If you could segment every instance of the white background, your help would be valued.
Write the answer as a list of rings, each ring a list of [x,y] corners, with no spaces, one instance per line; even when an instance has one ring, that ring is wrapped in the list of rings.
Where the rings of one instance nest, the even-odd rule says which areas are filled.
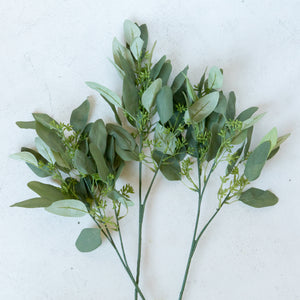
[[[73,244],[82,228],[93,225],[89,218],[69,219],[49,214],[39,209],[34,210],[8,207],[13,203],[33,197],[33,193],[25,186],[29,180],[40,180],[22,163],[8,159],[8,155],[19,151],[21,146],[33,146],[34,132],[18,129],[14,122],[18,120],[32,120],[31,112],[44,112],[61,121],[68,121],[71,111],[89,95],[93,96],[91,120],[102,117],[105,121],[113,121],[113,117],[107,104],[83,83],[87,80],[104,84],[120,94],[122,83],[113,67],[106,58],[112,58],[111,43],[114,36],[122,40],[122,23],[127,18],[148,25],[151,46],[157,40],[154,61],[166,54],[173,64],[173,78],[187,63],[190,67],[189,75],[193,83],[197,82],[206,67],[217,65],[224,69],[224,92],[234,90],[237,96],[237,112],[251,106],[260,106],[260,112],[269,112],[255,129],[254,146],[273,126],[277,126],[280,135],[293,133],[275,157],[266,164],[261,177],[254,183],[256,187],[272,190],[281,200],[272,208],[256,209],[237,203],[225,207],[205,234],[195,255],[186,290],[185,299],[190,300],[249,300],[289,300],[300,299],[300,221],[299,186],[300,94],[300,2],[296,0],[283,1],[277,0],[147,1],[58,1],[0,0],[0,123],[1,127],[0,186],[0,299],[15,300],[54,300],[133,299],[133,287],[107,240],[97,251],[86,254],[79,253]],[[159,175],[149,202],[145,219],[141,286],[148,300],[177,299],[192,233],[196,207],[196,195],[177,182],[169,182]],[[124,238],[131,266],[135,269],[137,233],[137,205],[122,222]],[[213,213],[217,203],[213,189],[207,194],[202,213],[202,224]],[[123,180],[133,182],[136,189],[137,165],[133,163],[124,170]],[[212,184],[218,185],[217,176]]]

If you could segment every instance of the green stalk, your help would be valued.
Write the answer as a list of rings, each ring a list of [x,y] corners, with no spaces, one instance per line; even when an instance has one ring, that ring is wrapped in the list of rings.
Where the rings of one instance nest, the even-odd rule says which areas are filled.
[[[138,236],[138,250],[137,259],[136,274],[136,278],[135,283],[136,281],[137,285],[139,284],[140,270],[141,255],[142,239],[142,225],[143,213],[142,194],[142,162],[140,158],[139,163],[139,217]],[[142,133],[140,133],[139,150],[139,154],[141,154],[143,145],[143,137]],[[137,289],[135,291],[135,300],[137,300],[138,296]]]
[[[124,268],[132,282],[135,287],[135,289],[140,296],[142,300],[145,300],[145,298],[141,290],[136,282],[132,273],[128,265],[125,256],[124,259],[122,258],[120,253],[114,242],[112,237],[108,229],[109,228],[106,228],[106,232],[103,230],[102,229],[100,225],[95,219],[92,215],[91,217],[92,217],[94,221],[101,230],[104,235],[107,239],[115,251],[121,262]],[[124,255],[125,255],[124,251],[123,254]]]

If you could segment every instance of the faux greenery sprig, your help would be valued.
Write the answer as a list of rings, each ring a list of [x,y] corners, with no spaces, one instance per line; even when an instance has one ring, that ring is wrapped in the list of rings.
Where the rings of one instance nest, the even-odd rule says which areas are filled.
[[[141,260],[142,256],[142,234],[145,209],[154,182],[159,171],[169,180],[180,180],[198,195],[198,201],[192,240],[179,296],[182,299],[192,259],[201,237],[208,226],[224,205],[239,201],[254,207],[264,207],[276,204],[278,199],[272,192],[252,187],[245,190],[248,185],[259,177],[266,161],[274,156],[289,135],[278,137],[276,127],[267,133],[254,150],[250,150],[253,127],[265,114],[253,116],[259,108],[251,107],[236,116],[236,96],[231,91],[227,99],[221,90],[223,83],[223,70],[213,66],[207,74],[203,74],[199,83],[193,86],[187,76],[187,66],[169,83],[172,67],[171,62],[164,56],[153,65],[152,58],[155,45],[148,51],[148,32],[145,24],[140,26],[126,19],[124,23],[125,44],[121,44],[115,37],[113,41],[113,63],[123,81],[123,92],[122,97],[102,85],[92,82],[87,82],[88,86],[97,91],[111,107],[118,124],[105,124],[101,119],[87,125],[89,106],[88,100],[72,112],[70,124],[61,124],[44,114],[33,114],[35,122],[16,122],[22,128],[33,128],[37,131],[36,150],[25,148],[11,157],[24,160],[39,177],[52,177],[60,187],[48,185],[37,182],[31,182],[27,185],[40,196],[13,205],[23,207],[44,207],[49,212],[66,216],[81,216],[88,213],[99,227],[83,229],[75,244],[79,250],[85,252],[95,250],[101,243],[101,233],[106,237],[116,252],[135,287],[135,299],[145,298],[139,286]],[[134,277],[127,260],[119,222],[133,203],[129,196],[134,191],[129,183],[117,191],[116,182],[126,161],[138,161],[139,186],[138,197],[139,220],[138,225],[138,248],[136,273]],[[227,164],[224,175],[220,177],[220,186],[216,199],[216,211],[203,228],[199,228],[201,206],[207,186],[217,167]],[[153,170],[153,176],[145,195],[142,195],[143,180],[143,165]],[[124,115],[131,127],[131,135],[123,126],[119,113]],[[116,247],[111,232],[118,231],[121,250]],[[194,168],[197,176],[193,179]]]

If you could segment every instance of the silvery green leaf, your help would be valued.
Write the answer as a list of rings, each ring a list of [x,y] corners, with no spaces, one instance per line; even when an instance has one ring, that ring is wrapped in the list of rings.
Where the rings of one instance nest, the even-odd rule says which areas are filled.
[[[125,20],[123,25],[124,31],[124,35],[126,43],[131,46],[133,42],[136,38],[140,37],[141,33],[141,31],[139,27],[136,24],[129,20]]]
[[[188,110],[186,110],[184,114],[184,120],[185,124],[188,124],[192,122],[190,114]]]
[[[108,59],[113,65],[116,69],[118,73],[119,74],[121,79],[123,79],[125,75],[125,72],[113,61],[109,58]]]
[[[134,63],[133,58],[129,50],[122,45],[115,37],[113,40],[112,48],[113,46],[113,54],[114,60],[117,65],[122,68],[122,65],[120,56],[121,56],[130,64],[133,69],[135,68],[135,64]]]
[[[279,137],[278,138],[276,144],[274,148],[276,148],[280,146],[291,134],[290,133]]]
[[[73,110],[71,115],[70,122],[71,125],[75,131],[82,131],[85,127],[87,123],[89,114],[90,106],[89,101],[87,100],[85,100],[80,106]]]
[[[133,40],[133,41],[130,45],[130,49],[133,55],[136,60],[139,60],[140,56],[141,57],[144,41],[139,37],[138,37]]]
[[[171,89],[169,86],[165,86],[161,88],[156,97],[156,104],[159,116],[162,123],[166,123],[171,117],[173,113],[173,94]]]
[[[226,118],[229,120],[234,120],[236,111],[235,107],[236,103],[236,98],[234,92],[230,92],[229,94],[227,106],[226,113]]]
[[[173,92],[174,95],[182,86],[184,84],[187,73],[189,67],[187,65],[175,78],[172,84],[171,88]]]
[[[208,150],[206,159],[209,161],[215,158],[218,152],[220,145],[221,147],[222,140],[219,134],[220,129],[218,123],[216,123],[212,125],[211,136],[210,144]]]
[[[109,170],[106,163],[105,159],[99,148],[93,143],[91,143],[90,146],[90,151],[93,158],[96,164],[97,168],[98,174],[100,178],[103,182],[106,182],[109,175]]]
[[[242,121],[242,122],[250,118],[258,109],[258,107],[251,107],[247,109],[242,112],[238,115],[237,120]]]
[[[251,117],[243,122],[242,129],[243,130],[251,127],[261,119],[266,113],[263,113],[256,116],[252,117]]]
[[[73,160],[73,164],[74,166],[80,173],[85,174],[92,174],[96,173],[96,168],[94,163],[93,160],[84,153],[81,151],[77,149],[75,152],[75,154]]]
[[[234,145],[236,145],[240,144],[246,140],[248,134],[248,130],[244,130],[242,131],[232,139],[231,143]]]
[[[271,129],[263,138],[260,143],[261,144],[265,142],[266,141],[270,141],[271,144],[269,153],[275,148],[277,141],[277,135],[278,137],[277,128],[275,127]]]
[[[16,122],[16,124],[19,128],[26,129],[35,129],[36,125],[35,127],[36,122],[34,121],[20,121]]]
[[[254,151],[250,154],[245,166],[245,171],[244,171],[246,178],[250,181],[252,181],[258,178],[267,159],[269,152],[271,144],[269,140],[257,146]]]
[[[153,67],[150,72],[150,76],[152,80],[155,80],[158,76],[166,59],[166,58],[165,54]]]
[[[155,136],[156,150],[161,152],[165,154],[169,154],[171,155],[175,153],[176,145],[176,136],[168,129],[159,124],[158,123],[155,129]]]
[[[223,83],[223,75],[221,71],[218,67],[215,66],[210,69],[208,79],[208,87],[211,89],[218,89],[222,87]]]
[[[138,90],[134,82],[126,75],[123,80],[123,100],[124,106],[126,110],[131,116],[135,117],[137,114],[139,110],[139,97]]]
[[[37,167],[38,167],[38,162],[36,158],[32,153],[23,151],[22,152],[11,154],[9,157],[16,160],[21,160],[33,165]]]
[[[74,199],[68,199],[64,200],[61,200],[53,202],[50,206],[45,208],[45,210],[51,213],[62,216],[69,217],[82,217],[86,215],[88,213],[86,207],[84,203],[78,200]]]
[[[58,123],[51,117],[47,114],[41,113],[32,113],[33,116],[36,121],[37,122],[41,124],[45,127],[49,129],[56,129],[56,125],[58,125]]]
[[[142,103],[145,108],[149,113],[155,101],[155,98],[162,86],[162,80],[159,78],[157,79],[151,83],[151,84],[143,94],[142,97]]]
[[[248,205],[257,208],[272,206],[278,203],[278,197],[274,194],[271,192],[267,190],[266,191],[256,188],[250,188],[241,194],[239,200]]]
[[[140,36],[141,38],[144,42],[142,52],[141,58],[143,58],[145,55],[147,49],[148,41],[148,30],[146,24],[143,24],[139,26],[140,30],[141,30],[141,34]]]
[[[36,131],[38,135],[52,150],[56,152],[63,153],[65,150],[65,146],[61,138],[54,129],[51,129],[42,125],[41,123],[37,122],[36,127]]]
[[[98,148],[101,152],[103,154],[105,153],[107,141],[107,131],[104,123],[102,119],[97,119],[92,125],[89,134],[89,139],[90,143],[94,143]]]
[[[206,95],[195,102],[188,108],[189,114],[192,121],[198,123],[204,119],[213,112],[218,102],[219,96],[219,92],[213,92],[207,95]]]
[[[36,137],[35,140],[35,144],[38,151],[46,160],[52,164],[55,164],[56,161],[54,156],[53,153],[50,148],[40,137]]]
[[[66,199],[68,196],[62,193],[61,189],[55,186],[49,184],[45,184],[37,181],[32,181],[27,184],[29,188],[40,196],[40,197],[53,201]]]
[[[81,232],[77,239],[75,244],[77,249],[81,252],[90,252],[94,250],[99,247],[102,243],[101,234],[101,230],[98,228],[86,228],[81,231]]]
[[[167,61],[163,64],[163,65],[159,74],[158,77],[162,79],[162,86],[163,86],[167,85],[168,81],[170,75],[172,70],[172,66],[169,60]]]
[[[196,102],[198,99],[197,95],[196,94],[192,85],[187,77],[186,78],[186,83],[188,95],[189,97],[192,101],[192,102]]]
[[[31,208],[37,208],[46,207],[50,206],[53,202],[53,201],[43,198],[33,198],[20,202],[16,203],[10,206],[13,207]]]
[[[86,82],[87,85],[91,88],[95,90],[101,94],[104,98],[112,104],[118,107],[122,107],[122,101],[118,95],[109,89],[97,83],[93,82]]]
[[[221,114],[225,116],[227,107],[227,100],[224,94],[222,93],[224,92],[220,92],[219,97],[218,103],[214,110],[214,112]]]

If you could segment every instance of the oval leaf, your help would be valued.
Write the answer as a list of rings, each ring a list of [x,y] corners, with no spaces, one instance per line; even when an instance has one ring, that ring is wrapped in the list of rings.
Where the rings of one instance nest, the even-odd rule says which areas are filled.
[[[102,242],[101,235],[101,230],[98,228],[86,228],[81,231],[81,232],[77,239],[75,244],[77,249],[81,252],[89,252],[94,250],[100,246]]]
[[[174,95],[182,86],[184,84],[187,73],[189,67],[187,65],[175,78],[172,84],[171,88],[173,92]]]
[[[50,206],[45,208],[45,210],[51,213],[62,216],[69,217],[82,217],[86,215],[87,211],[86,207],[84,203],[78,200],[72,199],[67,199],[65,200],[61,200],[53,202]]]
[[[266,191],[256,188],[251,188],[246,191],[242,193],[239,199],[239,200],[248,205],[254,207],[259,208],[271,206],[275,205],[278,201],[278,199],[276,195],[271,192],[267,190]]]
[[[124,35],[126,43],[131,46],[133,42],[136,38],[140,37],[141,33],[141,31],[139,27],[136,24],[129,20],[125,20],[123,25],[124,31]]]
[[[221,71],[218,67],[215,66],[210,69],[208,79],[208,87],[211,89],[218,89],[222,87],[223,83],[223,75]]]
[[[142,97],[142,103],[145,108],[149,113],[150,111],[152,106],[153,106],[155,98],[162,86],[162,80],[159,78],[152,82],[152,83],[143,94]]]
[[[213,92],[201,98],[194,103],[188,109],[191,120],[197,123],[198,123],[204,119],[213,112],[218,102],[219,96],[219,92]]]
[[[158,93],[156,97],[156,103],[159,116],[162,123],[166,123],[171,117],[173,113],[173,94],[171,88],[167,86],[164,86]]]
[[[102,181],[106,182],[109,174],[109,170],[107,166],[106,162],[103,155],[97,146],[93,143],[91,143],[90,146],[90,151],[94,160],[96,164],[99,176]]]
[[[21,160],[26,162],[37,167],[38,166],[38,162],[36,158],[32,153],[24,151],[21,152],[12,154],[9,157],[16,160]]]
[[[138,37],[134,39],[130,46],[130,49],[133,55],[136,60],[139,60],[140,56],[141,57],[144,41],[139,37]]]
[[[89,112],[90,108],[90,105],[88,100],[85,100],[79,107],[72,111],[70,122],[71,125],[75,131],[82,131],[85,127],[87,123],[88,119]]]
[[[35,126],[36,122],[34,121],[20,121],[16,122],[16,124],[19,128],[26,129],[34,129],[37,127]]]
[[[36,193],[43,198],[54,201],[61,200],[68,198],[68,196],[62,193],[61,189],[55,186],[49,184],[45,184],[37,181],[32,181],[28,183],[27,186]]]
[[[35,139],[35,144],[38,151],[47,161],[53,164],[55,164],[56,161],[54,156],[50,148],[41,138],[37,137]]]
[[[51,205],[54,202],[48,199],[42,198],[33,198],[20,202],[16,203],[10,206],[13,207],[31,208],[36,208],[47,207]]]
[[[96,169],[93,160],[84,153],[81,151],[77,149],[74,156],[73,161],[74,166],[80,173],[85,174],[92,174],[96,173]]]
[[[270,141],[266,141],[258,146],[249,156],[249,157],[246,163],[245,170],[245,175],[249,181],[252,181],[258,178],[267,159],[269,152],[271,144]]]
[[[90,142],[95,144],[98,147],[102,154],[106,153],[105,152],[107,141],[107,131],[104,123],[102,119],[99,119],[93,123],[91,127],[91,129],[89,133],[89,138]]]

